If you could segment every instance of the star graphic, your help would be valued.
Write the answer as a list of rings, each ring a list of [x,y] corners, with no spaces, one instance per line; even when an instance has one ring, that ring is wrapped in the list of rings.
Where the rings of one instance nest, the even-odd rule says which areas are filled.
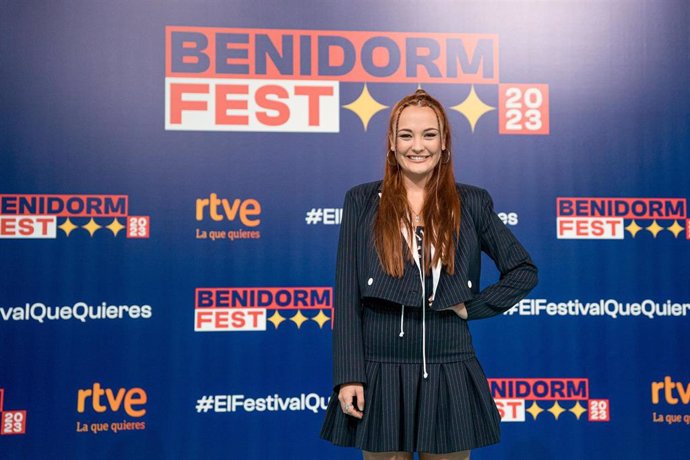
[[[89,222],[85,225],[81,227],[85,229],[90,232],[90,234],[93,238],[94,233],[99,229],[103,227],[99,225],[93,220],[95,219],[91,218]]]
[[[662,227],[654,220],[650,226],[646,227],[646,230],[653,234],[653,235],[655,239],[659,232],[663,230],[663,227]]]
[[[548,411],[552,413],[554,416],[557,421],[559,417],[565,410],[559,405],[558,401],[555,401],[553,405]]]
[[[539,414],[544,411],[537,403],[538,402],[534,401],[533,402],[529,409],[527,409],[527,413],[528,411],[533,417],[536,420]]]
[[[624,228],[633,236],[633,239],[642,228],[636,222],[635,220],[632,220],[629,225]]]
[[[112,223],[105,227],[109,229],[113,232],[113,236],[118,236],[117,235],[121,230],[125,228],[116,218],[114,218]]]
[[[69,218],[68,218],[58,227],[61,229],[65,232],[66,236],[69,236],[72,231],[77,228],[79,228],[77,226],[73,224]]]
[[[318,323],[320,328],[323,328],[323,325],[331,319],[327,316],[327,314],[326,316],[322,310],[319,310],[319,313],[311,319],[316,322]]]
[[[302,313],[299,309],[296,314],[292,317],[289,319],[292,321],[297,325],[298,329],[302,327],[301,326],[304,322],[308,320],[308,318],[302,314]]]
[[[582,414],[588,411],[581,405],[579,401],[576,401],[575,405],[571,408],[568,410],[573,413],[574,413],[577,419],[579,420]]]
[[[342,107],[352,111],[359,117],[363,124],[364,130],[366,131],[370,120],[375,114],[387,108],[387,106],[381,104],[370,95],[367,85],[365,82],[362,92],[356,100],[349,104]]]
[[[674,224],[669,227],[666,229],[673,233],[675,238],[677,238],[680,233],[684,230],[684,227],[679,224],[675,219],[673,223]]]
[[[282,315],[281,316],[278,310],[276,310],[268,319],[274,326],[277,329],[282,322],[286,320],[285,319]]]
[[[472,84],[470,93],[464,101],[457,105],[450,108],[462,114],[467,119],[470,124],[472,133],[473,132],[479,119],[485,114],[495,109],[495,108],[484,103],[477,95]]]

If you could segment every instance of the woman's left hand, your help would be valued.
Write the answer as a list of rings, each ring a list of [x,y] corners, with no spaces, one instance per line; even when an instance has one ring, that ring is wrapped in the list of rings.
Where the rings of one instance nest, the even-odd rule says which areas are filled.
[[[468,316],[467,310],[464,303],[461,303],[454,306],[450,308],[461,318],[467,320]]]

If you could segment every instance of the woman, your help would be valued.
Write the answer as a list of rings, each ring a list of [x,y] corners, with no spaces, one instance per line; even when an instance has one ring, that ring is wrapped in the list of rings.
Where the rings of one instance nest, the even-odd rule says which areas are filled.
[[[452,164],[450,128],[442,105],[421,89],[397,102],[391,113],[388,130],[388,148],[383,182],[361,184],[346,193],[337,258],[333,342],[335,395],[330,400],[321,436],[337,445],[362,448],[365,459],[410,459],[416,450],[422,459],[468,459],[470,449],[498,442],[500,417],[475,354],[466,320],[490,317],[508,310],[537,284],[537,269],[522,246],[494,213],[490,195],[480,188],[455,183]],[[479,291],[480,251],[486,252],[495,262],[501,274],[499,282]]]

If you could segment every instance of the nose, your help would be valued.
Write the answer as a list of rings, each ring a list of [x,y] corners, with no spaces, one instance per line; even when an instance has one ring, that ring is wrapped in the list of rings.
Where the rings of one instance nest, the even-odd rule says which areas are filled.
[[[423,143],[421,138],[416,136],[414,139],[414,142],[412,148],[413,152],[418,153],[419,153],[423,152],[424,148]]]

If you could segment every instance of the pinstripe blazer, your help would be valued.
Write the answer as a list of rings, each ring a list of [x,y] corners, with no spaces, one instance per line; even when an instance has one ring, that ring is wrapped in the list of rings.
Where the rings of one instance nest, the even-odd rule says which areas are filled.
[[[337,257],[334,308],[333,352],[334,356],[334,386],[349,382],[366,382],[361,324],[362,303],[369,299],[378,299],[413,307],[421,307],[421,286],[418,269],[413,262],[406,262],[403,278],[392,277],[383,270],[373,243],[373,227],[378,207],[382,181],[357,185],[346,193],[343,209]],[[442,269],[431,308],[442,311],[464,301],[469,320],[491,317],[507,310],[527,295],[537,282],[537,269],[524,248],[494,212],[492,199],[486,190],[465,184],[456,184],[461,202],[461,228],[456,250],[455,275],[450,275]],[[480,291],[480,276],[481,250],[492,258],[500,272],[500,280]]]

